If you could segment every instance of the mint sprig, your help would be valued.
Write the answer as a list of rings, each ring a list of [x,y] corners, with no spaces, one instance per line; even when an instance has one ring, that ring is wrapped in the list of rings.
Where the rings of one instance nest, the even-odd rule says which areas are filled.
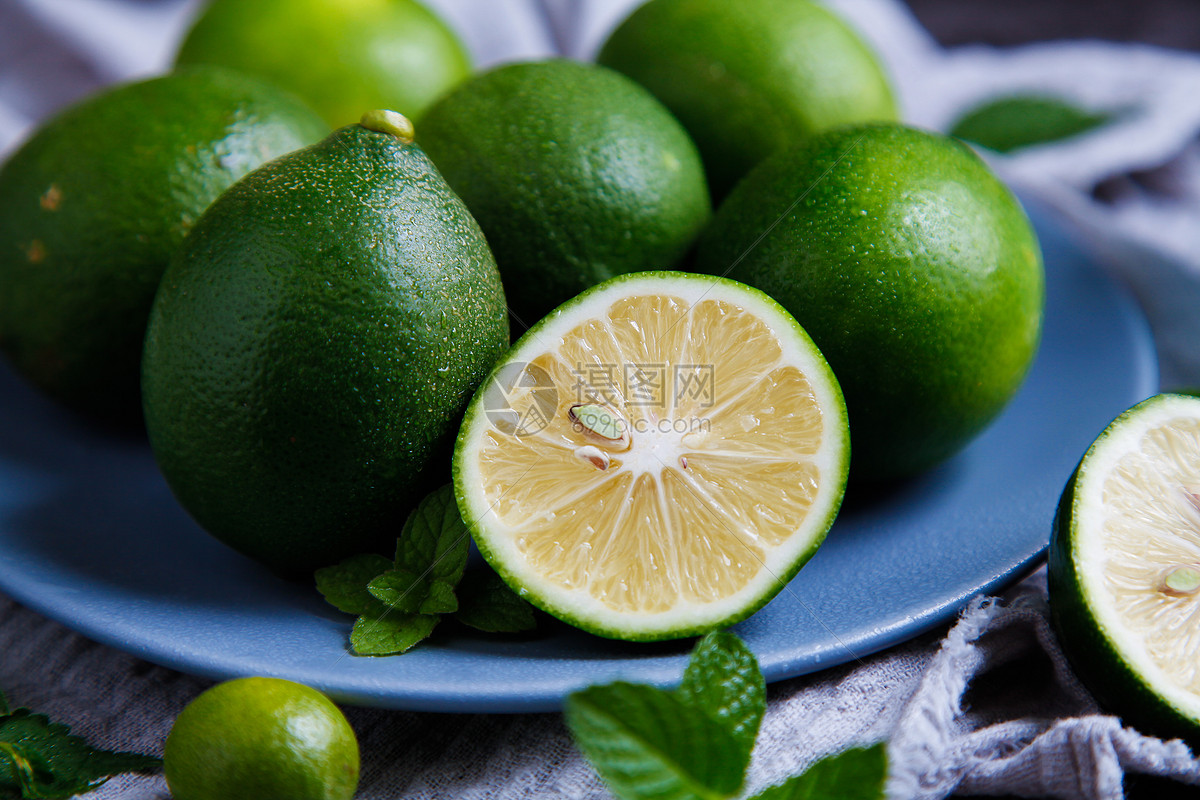
[[[327,601],[340,610],[358,616],[350,635],[351,650],[358,655],[379,656],[403,653],[430,636],[443,617],[454,613],[465,625],[496,632],[526,631],[534,626],[532,608],[509,590],[489,569],[482,581],[469,581],[460,587],[466,567],[470,536],[448,485],[428,494],[408,517],[398,539],[394,560],[373,554],[355,556],[314,573],[317,587]],[[491,608],[481,608],[481,603],[491,603]]]
[[[741,792],[755,739],[765,711],[765,682],[751,650],[736,636],[727,632],[708,633],[694,648],[679,688],[672,691],[623,682],[591,687],[568,696],[564,716],[577,745],[620,800],[727,800]],[[886,758],[882,744],[868,749],[854,749],[817,763],[806,772],[761,792],[751,800],[883,800]]]
[[[10,709],[4,696],[0,693],[0,800],[55,800],[68,798],[91,791],[114,775],[130,772],[151,773],[161,770],[161,761],[156,758],[133,753],[104,751],[93,748],[83,738],[70,734],[68,726],[52,722],[44,715],[36,714],[25,708]]]

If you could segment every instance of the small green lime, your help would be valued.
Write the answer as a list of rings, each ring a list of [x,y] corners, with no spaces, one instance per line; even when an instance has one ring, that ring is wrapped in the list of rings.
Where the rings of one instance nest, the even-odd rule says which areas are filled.
[[[710,217],[711,209],[702,166],[694,145],[670,113],[640,86],[610,69],[562,60],[506,65],[466,82],[437,103],[422,122],[419,141],[478,220],[496,256],[514,314],[526,327],[578,292],[620,273],[673,267]]]
[[[193,700],[178,716],[166,741],[164,751],[164,768],[168,786],[175,800],[350,800],[357,786],[360,762],[357,738],[343,714],[325,695],[302,684],[275,678],[253,677],[233,680],[213,686]]]
[[[765,160],[740,184],[719,211],[698,246],[698,269],[739,279],[772,295],[799,320],[825,355],[845,392],[854,446],[853,473],[856,478],[889,478],[912,474],[949,457],[983,429],[1012,398],[1032,363],[1040,337],[1044,289],[1041,255],[1036,237],[1017,200],[967,146],[954,139],[894,124],[850,126],[822,134]]]
[[[1052,532],[1049,554],[1049,597],[1054,625],[1073,669],[1106,709],[1144,732],[1166,738],[1183,737],[1194,747],[1200,746],[1200,674],[1196,669],[1195,644],[1200,637],[1200,428],[1200,397],[1163,393],[1138,404],[1114,420],[1088,449],[1062,495]]]
[[[296,98],[254,78],[212,67],[187,69],[164,77],[113,88],[72,107],[45,124],[0,169],[0,345],[19,371],[50,395],[76,409],[106,419],[136,420],[139,412],[138,370],[147,317],[161,274],[195,220],[224,189],[264,161],[313,142],[328,133],[328,127]]]
[[[494,259],[476,223],[411,137],[411,124],[397,113],[373,112],[321,142],[268,163],[234,185],[205,212],[163,277],[148,326],[143,363],[143,394],[147,432],[161,470],[181,503],[205,529],[233,547],[283,572],[304,572],[393,541],[408,511],[430,488],[443,482],[452,438],[469,397],[508,345],[505,298]]]
[[[356,122],[363,111],[372,108],[393,108],[415,120],[435,98],[470,74],[470,61],[460,41],[444,22],[416,0],[212,0],[184,39],[177,60],[179,64],[209,63],[228,66],[264,77],[308,100],[334,127]]]
[[[846,123],[897,119],[897,110],[888,79],[872,51],[848,25],[822,5],[802,0],[651,0],[640,7],[614,31],[599,53],[598,62],[628,75],[646,87],[674,113],[695,140],[704,159],[714,197],[723,198],[738,180],[764,157],[807,136]]]

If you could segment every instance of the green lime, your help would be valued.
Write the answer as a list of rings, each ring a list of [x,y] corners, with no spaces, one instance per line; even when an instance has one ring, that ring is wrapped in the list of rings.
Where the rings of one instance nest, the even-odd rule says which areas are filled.
[[[164,767],[168,786],[175,800],[351,800],[358,782],[360,759],[356,735],[340,710],[325,695],[302,684],[276,678],[250,677],[223,682],[203,692],[178,715],[164,746]]]
[[[970,110],[954,124],[949,134],[995,151],[1005,153],[1033,145],[1061,140],[1075,136],[1104,124],[1113,119],[1110,113],[1096,113],[1082,109],[1055,97],[1032,95],[1017,95],[991,100]]]
[[[231,67],[266,78],[308,100],[334,127],[353,123],[367,109],[387,106],[416,119],[435,98],[470,74],[470,60],[456,36],[442,21],[416,0],[212,0],[185,38],[177,58],[179,64],[208,63]]]
[[[139,412],[138,366],[148,313],[162,272],[195,220],[226,187],[266,160],[311,143],[328,133],[328,127],[297,99],[255,79],[216,68],[199,68],[108,90],[69,109],[47,122],[0,169],[0,345],[16,368],[47,393],[78,410],[108,419],[136,420]]]
[[[452,437],[470,395],[507,347],[508,331],[503,292],[494,260],[476,223],[411,137],[412,126],[393,112],[374,112],[317,144],[266,164],[231,187],[201,218],[166,272],[151,315],[143,363],[143,392],[147,430],[159,465],[181,503],[205,529],[233,547],[283,572],[307,571],[394,540],[408,510],[444,476]]]
[[[1087,451],[1063,492],[1051,537],[1049,556],[1049,584],[1052,618],[1063,647],[1076,673],[1106,709],[1122,717],[1125,723],[1164,738],[1183,737],[1194,747],[1200,746],[1200,673],[1196,669],[1195,643],[1200,634],[1197,616],[1200,604],[1200,397],[1164,393],[1138,404],[1111,423]]]
[[[823,357],[794,319],[767,295],[731,280],[676,272],[645,272],[616,277],[565,303],[524,334],[476,395],[462,426],[454,456],[454,485],[460,509],[482,554],[517,593],[562,620],[601,636],[632,640],[657,640],[695,635],[743,620],[774,597],[819,548],[838,511],[845,487],[850,452],[845,409],[839,386]]]
[[[669,268],[677,263],[712,214],[702,166],[693,142],[665,108],[637,84],[608,69],[561,60],[508,65],[471,79],[438,102],[423,121],[419,141],[480,223],[495,254],[515,316],[526,328],[561,302],[614,275],[643,270]]]
[[[845,392],[852,427],[855,477],[886,478],[912,474],[951,456],[989,423],[1016,392],[1035,355],[1040,335],[1044,289],[1040,250],[1033,230],[1015,198],[967,146],[955,140],[894,124],[876,124],[845,128],[823,134],[765,160],[731,194],[698,245],[697,265],[701,271],[728,275],[767,292],[792,313],[826,355]]]
[[[802,0],[651,0],[640,7],[614,31],[599,53],[598,62],[628,75],[646,87],[672,111],[697,142],[715,198],[722,198],[749,169],[768,155],[814,133],[847,123],[897,119],[897,110],[888,79],[873,52],[847,24],[823,6]]]

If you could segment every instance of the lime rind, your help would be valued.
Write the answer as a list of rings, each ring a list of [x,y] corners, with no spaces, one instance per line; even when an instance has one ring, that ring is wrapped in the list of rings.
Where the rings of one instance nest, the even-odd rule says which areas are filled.
[[[482,555],[514,592],[546,612],[574,626],[599,636],[634,641],[650,641],[693,636],[740,622],[759,610],[778,594],[820,547],[835,519],[844,494],[849,465],[850,445],[844,399],[836,378],[810,337],[789,313],[765,293],[730,279],[668,271],[623,274],[591,288],[556,309],[525,333],[483,383],[470,404],[456,442],[453,464],[455,495],[462,514]],[[694,304],[703,298],[732,300],[760,316],[786,346],[788,357],[811,381],[824,417],[827,442],[820,452],[821,488],[798,533],[772,554],[770,569],[761,570],[754,580],[735,593],[716,602],[700,604],[681,603],[666,612],[630,616],[607,610],[583,591],[567,592],[529,570],[513,542],[492,532],[498,519],[484,496],[482,475],[471,453],[489,423],[484,407],[485,390],[507,364],[530,361],[583,321],[601,315],[615,299],[635,295],[674,295]]]
[[[1064,491],[1056,517],[1049,554],[1049,587],[1053,620],[1064,649],[1078,675],[1105,708],[1121,715],[1127,723],[1161,736],[1186,738],[1194,745],[1200,744],[1200,693],[1184,685],[1181,676],[1195,660],[1193,648],[1187,646],[1189,606],[1199,601],[1195,596],[1172,591],[1162,583],[1173,569],[1190,566],[1190,550],[1200,553],[1200,516],[1193,525],[1173,530],[1163,527],[1164,520],[1187,520],[1186,503],[1179,503],[1163,488],[1180,476],[1167,465],[1146,463],[1153,457],[1145,454],[1149,434],[1184,422],[1200,431],[1200,398],[1162,393],[1135,406],[1114,420],[1090,447]],[[1112,550],[1122,548],[1120,522],[1113,523],[1111,508],[1119,502],[1113,476],[1116,469],[1138,470],[1137,474],[1156,481],[1154,495],[1132,498],[1147,506],[1161,505],[1145,515],[1144,540],[1135,549],[1125,545],[1118,564],[1110,562]],[[1179,632],[1181,662],[1163,664],[1162,639],[1155,635],[1167,624]],[[1147,627],[1134,628],[1133,619],[1145,622]],[[1131,576],[1142,582],[1130,588]]]

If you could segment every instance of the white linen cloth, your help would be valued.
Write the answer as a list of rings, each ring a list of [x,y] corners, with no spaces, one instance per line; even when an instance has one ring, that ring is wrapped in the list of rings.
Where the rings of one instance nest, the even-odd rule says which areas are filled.
[[[887,740],[892,761],[889,795],[898,800],[943,798],[953,793],[1116,800],[1125,771],[1169,776],[1200,785],[1200,766],[1183,745],[1144,737],[1101,714],[1066,666],[1047,625],[1042,572],[1011,593],[1009,601],[978,597],[939,645],[940,631],[850,665],[774,684],[746,789],[757,791],[844,747]],[[1155,329],[1165,385],[1200,384],[1200,348],[1196,347],[1200,300],[1200,57],[1145,47],[1091,42],[1041,44],[1001,51],[978,46],[944,51],[923,31],[903,5],[891,0],[829,0],[879,49],[896,82],[907,121],[941,131],[973,104],[1001,93],[1050,92],[1092,108],[1122,111],[1117,122],[1073,139],[988,158],[1010,183],[1049,202],[1092,252],[1134,288]],[[572,745],[559,715],[444,715],[348,709],[364,752],[361,798],[603,798],[604,787]],[[110,83],[165,71],[200,0],[3,0],[0,4],[0,159],[54,110]],[[96,644],[6,599],[0,598],[0,683],[15,704],[28,705],[70,725],[98,745],[157,754],[178,710],[208,684]],[[637,0],[429,0],[460,33],[480,66],[559,54],[587,59]],[[168,795],[162,778],[122,776],[101,787],[95,798],[162,799]]]

